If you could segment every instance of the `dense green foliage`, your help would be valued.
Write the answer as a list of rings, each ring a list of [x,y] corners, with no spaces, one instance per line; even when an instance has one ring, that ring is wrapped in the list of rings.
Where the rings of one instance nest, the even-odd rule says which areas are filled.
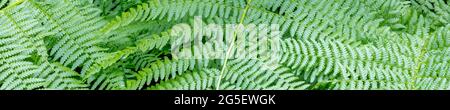
[[[177,89],[202,90],[231,89],[235,90],[250,89],[264,90],[271,89],[281,90],[304,89],[311,90],[350,89],[450,89],[450,0],[0,0],[0,89],[20,89],[30,90],[53,89],[127,90],[144,90]],[[260,47],[253,47],[249,44],[238,42],[235,38],[254,39],[250,31],[239,34],[233,33],[230,40],[226,33],[205,31],[200,34],[188,29],[189,25],[198,25],[199,23],[224,25],[229,24],[239,24],[243,26],[266,24],[278,24],[279,31],[272,30],[267,27],[253,27],[264,31],[260,33],[269,34],[270,50],[277,50],[265,55],[261,54]],[[192,46],[181,51],[196,58],[175,57],[173,53],[182,38],[195,37],[204,43],[206,48]],[[225,48],[218,58],[208,58],[206,54]],[[259,58],[229,57],[236,55],[248,56],[255,54]],[[220,40],[213,42],[204,42],[203,41],[216,38]],[[238,51],[242,47],[251,48],[244,52]]]

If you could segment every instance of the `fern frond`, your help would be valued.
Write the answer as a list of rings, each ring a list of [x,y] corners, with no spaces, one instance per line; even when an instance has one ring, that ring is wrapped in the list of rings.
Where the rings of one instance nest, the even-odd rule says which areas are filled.
[[[228,84],[223,85],[219,88],[226,88],[230,89],[229,84],[233,85],[233,89],[247,89],[251,90],[268,89],[278,89],[282,90],[293,89],[305,89],[310,86],[303,80],[302,80],[294,74],[289,72],[291,70],[284,67],[280,67],[277,65],[264,64],[265,62],[258,60],[245,60],[242,59],[238,60],[234,60],[230,61],[227,71],[223,76],[223,81]]]
[[[415,66],[413,59],[409,56],[405,56],[397,52],[389,51],[393,48],[376,48],[372,46],[357,48],[337,42],[329,41],[303,41],[288,39],[282,43],[283,53],[284,53],[280,59],[280,62],[293,69],[297,70],[297,74],[310,82],[316,82],[320,85],[324,82],[341,82],[345,87],[348,82],[353,82],[352,80],[365,82],[366,81],[370,82],[371,81],[392,82],[403,84],[407,82],[410,75],[409,71]],[[369,89],[373,87],[373,89],[382,88],[384,87],[380,86],[375,85],[364,89]],[[387,73],[385,74],[379,74],[381,73]]]
[[[162,82],[153,86],[146,88],[149,90],[156,90],[154,89],[161,90],[203,90],[208,88],[214,85],[217,74],[218,76],[219,71],[214,69],[204,69],[206,70],[198,71],[188,72],[174,79]]]
[[[424,50],[423,58],[420,62],[420,66],[417,71],[416,86],[417,89],[449,89],[450,85],[447,81],[450,77],[449,76],[449,72],[450,72],[448,64],[449,60],[449,46],[447,42],[450,37],[450,25],[440,28],[430,35],[429,44],[425,45]]]
[[[6,21],[10,21],[16,25],[15,30],[5,29],[8,33],[2,32],[5,35],[15,34],[27,36],[32,36],[33,34],[46,32],[51,34],[46,34],[42,37],[50,36],[59,41],[51,41],[50,45],[51,49],[49,54],[53,60],[59,60],[60,63],[66,66],[71,65],[73,69],[80,66],[79,64],[73,64],[80,56],[83,61],[78,60],[78,62],[87,63],[82,66],[84,71],[90,66],[89,61],[96,58],[90,56],[91,53],[95,53],[103,51],[102,49],[93,47],[95,43],[100,41],[94,39],[96,35],[92,32],[103,24],[100,17],[96,16],[99,11],[89,7],[83,8],[78,8],[78,5],[82,2],[58,1],[44,1],[22,0],[23,2],[17,4],[17,6],[2,10],[3,13],[7,16],[18,18],[13,20],[3,20]],[[36,24],[37,27],[33,28],[33,25],[25,26],[27,24]],[[31,19],[26,19],[31,17]]]
[[[410,0],[412,5],[418,9],[418,10],[423,12],[426,15],[433,19],[433,22],[440,23],[436,25],[445,25],[449,23],[450,19],[450,7],[447,1],[446,3],[445,0]]]
[[[69,89],[87,89],[88,84],[87,86],[81,79],[80,74],[74,71],[67,67],[66,67],[59,63],[53,63],[51,64],[47,63],[43,63],[36,72],[37,77],[45,79],[45,85],[43,85],[44,89],[56,89],[60,90]]]
[[[225,1],[207,0],[173,0],[169,1],[163,0],[162,1],[158,0],[151,0],[147,2],[149,3],[144,3],[139,5],[135,8],[131,8],[129,12],[125,12],[120,16],[112,21],[104,28],[101,31],[108,34],[112,30],[114,30],[121,26],[125,26],[130,24],[134,22],[138,22],[154,20],[158,20],[167,19],[168,21],[180,19],[189,16],[203,16],[207,18],[209,16],[217,16],[221,17],[228,18],[232,15],[236,16],[241,15],[238,13],[242,13],[242,10],[238,10],[246,5],[244,0],[235,0],[224,2]]]
[[[193,60],[195,59],[189,60],[170,60],[166,58],[163,60],[158,60],[153,63],[151,63],[149,68],[144,68],[138,72],[138,73],[140,77],[137,77],[137,82],[139,86],[136,86],[141,90],[145,83],[145,85],[149,85],[153,82],[163,81],[166,80],[175,78],[177,75],[181,75],[185,73],[185,71],[191,70],[197,70],[194,68],[204,68],[205,65],[199,65],[201,60]]]
[[[250,8],[248,23],[250,22],[257,24],[263,23],[264,24],[277,24],[281,26],[282,33],[283,32],[289,33],[290,36],[300,39],[334,39],[347,40],[352,42],[359,41],[363,41],[367,39],[371,39],[370,37],[375,35],[373,31],[379,28],[387,28],[380,26],[385,19],[375,16],[374,12],[371,12],[371,5],[367,4],[359,0],[349,0],[345,1],[325,0],[320,1],[310,0],[297,1],[287,0],[272,1],[270,0],[262,0],[253,2],[252,6],[265,8],[266,10],[255,8]],[[375,1],[383,4],[386,1]],[[269,12],[265,11],[267,10],[272,10]]]

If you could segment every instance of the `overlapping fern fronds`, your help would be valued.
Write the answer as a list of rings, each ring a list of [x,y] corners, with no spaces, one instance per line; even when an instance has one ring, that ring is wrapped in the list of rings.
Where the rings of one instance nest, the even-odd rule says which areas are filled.
[[[133,90],[161,90],[170,89],[205,90],[227,89],[234,90],[306,90],[359,89],[450,89],[450,2],[446,0],[0,0],[0,89],[38,90],[45,89]],[[226,27],[230,24],[236,24],[231,28]],[[202,45],[184,45],[197,43]]]

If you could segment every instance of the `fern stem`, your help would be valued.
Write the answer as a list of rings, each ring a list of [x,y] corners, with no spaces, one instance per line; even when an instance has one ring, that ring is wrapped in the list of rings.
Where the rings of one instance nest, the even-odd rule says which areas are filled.
[[[9,19],[15,27],[15,29],[20,30],[20,32],[24,32],[24,31],[21,27],[16,21],[17,20],[13,18],[15,17],[11,17],[13,16],[8,13],[6,13],[2,11],[0,13],[2,13],[6,16],[5,17]]]
[[[415,64],[418,64],[417,65],[413,70],[412,74],[411,83],[409,83],[412,88],[413,89],[417,89],[415,85],[417,83],[415,83],[417,78],[417,74],[420,70],[422,63],[424,63],[423,58],[424,56],[427,52],[428,42],[429,44],[430,38],[432,36],[428,35],[427,35],[424,41],[424,43],[421,49],[421,53],[420,54],[416,59]],[[422,34],[424,34],[423,32]]]
[[[236,32],[233,32],[233,35],[230,47],[227,50],[227,54],[226,52],[224,62],[218,77],[217,76],[217,81],[216,90],[219,90],[220,89],[220,85],[222,77],[223,74],[226,68],[227,63],[229,55],[230,54],[235,42]],[[239,23],[239,25],[243,24],[244,19],[248,10],[250,6],[250,4],[252,0],[248,0],[247,3],[247,4],[241,17]]]
[[[423,64],[425,59],[423,59],[423,58],[427,52],[428,43],[430,42],[431,36],[422,32],[421,34],[427,36],[424,36],[425,39],[421,49],[420,50],[420,55],[415,59],[414,63],[417,64],[415,68],[412,70],[411,83],[409,83],[409,86],[413,88],[410,89],[417,89],[415,85],[416,85],[416,79],[418,78],[417,73],[419,73],[421,66],[422,68],[422,64]]]
[[[15,7],[20,4],[24,2],[26,0],[18,0],[13,3],[14,4],[9,5],[1,10],[0,9],[0,13],[5,12],[2,10],[8,10],[10,8]]]

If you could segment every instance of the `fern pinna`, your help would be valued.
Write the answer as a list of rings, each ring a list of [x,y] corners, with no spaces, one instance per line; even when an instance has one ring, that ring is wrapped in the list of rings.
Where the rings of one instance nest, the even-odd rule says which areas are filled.
[[[450,2],[446,0],[0,0],[0,89],[6,90],[79,89],[102,90],[247,90],[286,90],[383,89],[450,89]]]

